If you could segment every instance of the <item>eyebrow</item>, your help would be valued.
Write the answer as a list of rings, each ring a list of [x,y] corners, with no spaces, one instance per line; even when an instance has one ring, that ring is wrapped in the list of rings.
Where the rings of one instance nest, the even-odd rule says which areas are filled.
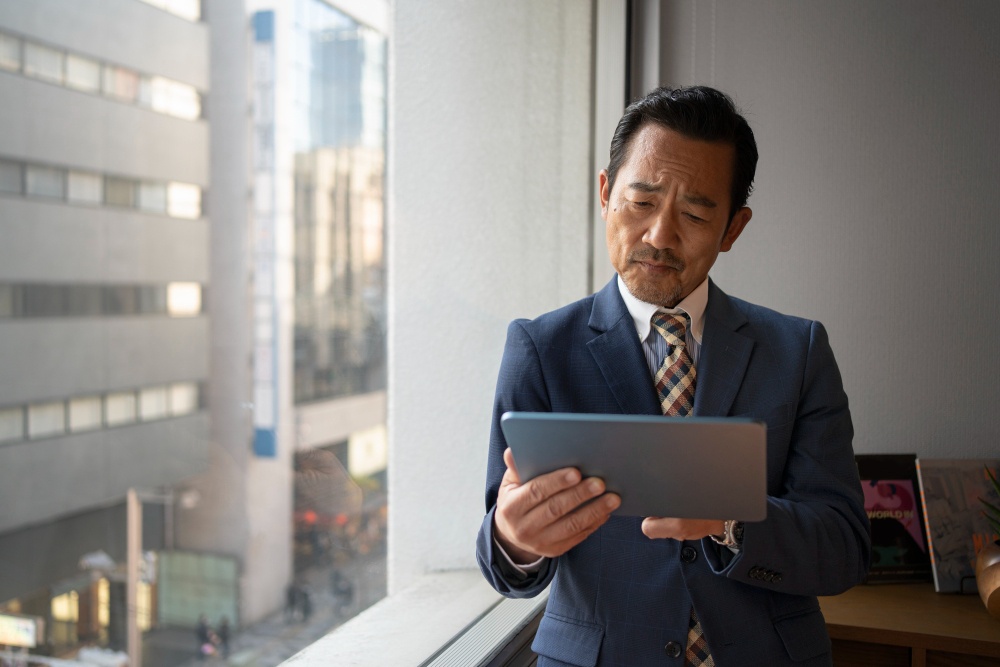
[[[685,194],[682,197],[686,202],[707,208],[715,208],[719,205],[715,201],[703,195],[693,194]],[[635,190],[648,193],[658,193],[663,191],[663,187],[644,182],[631,182],[628,187]]]

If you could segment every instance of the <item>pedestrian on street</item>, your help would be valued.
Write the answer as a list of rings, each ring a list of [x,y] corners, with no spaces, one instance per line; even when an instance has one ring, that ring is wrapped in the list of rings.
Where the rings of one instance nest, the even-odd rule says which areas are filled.
[[[223,658],[228,658],[230,650],[230,629],[228,617],[224,616],[221,619],[216,633],[218,638]]]

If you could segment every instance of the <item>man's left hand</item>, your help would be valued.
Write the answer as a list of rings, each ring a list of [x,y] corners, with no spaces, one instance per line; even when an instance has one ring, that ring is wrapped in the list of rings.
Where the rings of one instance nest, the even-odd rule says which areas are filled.
[[[725,522],[720,520],[710,520],[690,519],[647,517],[642,521],[642,531],[647,537],[655,539],[696,540],[712,535],[721,536],[725,529]]]

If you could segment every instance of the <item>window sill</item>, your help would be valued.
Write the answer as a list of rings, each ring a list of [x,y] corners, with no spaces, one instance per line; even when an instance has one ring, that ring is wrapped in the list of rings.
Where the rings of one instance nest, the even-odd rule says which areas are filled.
[[[511,638],[534,617],[545,603],[546,594],[530,600],[507,600],[495,592],[486,582],[478,570],[461,570],[427,575],[412,586],[381,601],[286,661],[283,665],[299,667],[327,667],[331,665],[392,665],[398,667],[453,664],[471,665],[484,663],[498,653]]]

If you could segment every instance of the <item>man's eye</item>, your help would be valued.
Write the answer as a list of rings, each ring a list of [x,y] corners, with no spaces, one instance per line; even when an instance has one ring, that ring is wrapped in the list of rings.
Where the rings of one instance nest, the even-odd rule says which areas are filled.
[[[685,213],[684,215],[691,220],[697,222],[705,222],[705,220],[704,219],[694,215],[690,213]]]
[[[642,201],[631,201],[634,206],[643,208],[652,206],[652,202]]]

